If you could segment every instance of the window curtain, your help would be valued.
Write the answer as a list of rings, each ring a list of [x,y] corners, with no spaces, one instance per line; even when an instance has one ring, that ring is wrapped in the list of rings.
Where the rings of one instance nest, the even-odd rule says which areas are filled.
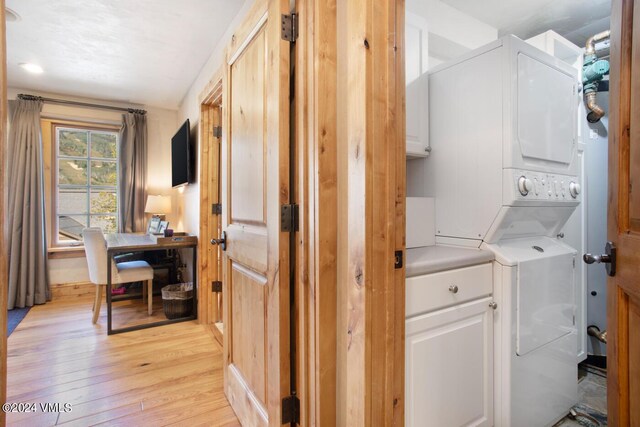
[[[8,208],[7,215],[9,278],[8,295],[8,309],[29,307],[35,304],[43,304],[51,299],[48,272],[46,235],[45,230],[45,217],[43,149],[40,124],[41,100],[18,99],[15,103],[10,129],[8,156]]]
[[[119,231],[128,233],[146,231],[144,210],[146,199],[147,147],[147,122],[145,113],[135,111],[123,115],[123,124],[120,131],[119,183]]]

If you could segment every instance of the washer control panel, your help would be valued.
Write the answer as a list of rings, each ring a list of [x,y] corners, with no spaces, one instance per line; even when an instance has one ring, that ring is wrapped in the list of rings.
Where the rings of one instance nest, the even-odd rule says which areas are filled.
[[[509,188],[504,189],[508,191],[506,195],[512,194],[515,200],[574,202],[580,201],[581,185],[576,176],[571,176],[530,171],[522,170],[510,170],[511,174],[505,174],[505,181],[509,179]]]

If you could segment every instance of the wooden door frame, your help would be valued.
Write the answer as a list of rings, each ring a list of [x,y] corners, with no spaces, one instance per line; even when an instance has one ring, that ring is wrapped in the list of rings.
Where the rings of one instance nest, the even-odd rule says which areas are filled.
[[[297,392],[301,402],[301,425],[335,425],[404,424],[404,268],[394,268],[395,251],[404,251],[405,169],[404,0],[295,0],[301,32],[295,46],[295,100],[294,119],[295,169],[293,201],[299,205],[299,230],[296,234],[295,291]],[[353,89],[343,91],[350,83],[349,76],[367,77]],[[201,96],[203,100],[210,94],[218,79],[214,77]],[[338,14],[351,19],[348,26],[338,27]],[[346,36],[350,38],[346,50],[342,50]],[[209,239],[201,233],[201,241]]]
[[[633,23],[634,0],[613,0],[611,19],[611,55],[609,145],[608,168],[609,172],[608,193],[608,240],[614,242],[618,247],[620,263],[627,264],[620,267],[615,277],[608,277],[607,290],[607,322],[608,338],[607,351],[608,367],[607,378],[608,424],[616,426],[626,426],[631,424],[630,389],[630,376],[638,373],[637,361],[629,361],[630,346],[629,333],[634,334],[629,325],[631,298],[640,299],[639,295],[627,284],[637,279],[638,268],[632,271],[629,265],[629,252],[636,246],[629,240],[638,239],[637,233],[631,232],[629,213],[628,208],[618,209],[629,205],[630,171],[629,155],[631,147],[631,126],[640,126],[640,119],[632,117],[631,105],[632,89],[632,57],[638,54],[638,47],[633,45],[633,33],[640,30],[640,22]],[[635,6],[640,9],[640,3]]]
[[[7,394],[7,318],[8,288],[7,240],[7,234],[5,218],[6,200],[6,166],[7,144],[6,140],[7,126],[7,92],[6,69],[6,38],[5,15],[5,0],[0,0],[0,117],[0,143],[1,147],[0,156],[0,403],[5,403]],[[0,426],[4,426],[6,421],[6,414],[0,410]]]
[[[295,105],[294,109],[295,181],[293,200],[299,207],[299,231],[295,234],[298,244],[295,263],[296,279],[295,302],[297,347],[296,352],[297,371],[296,388],[301,404],[300,413],[301,425],[334,425],[336,420],[336,287],[337,211],[336,207],[337,185],[336,154],[336,55],[335,0],[296,0],[296,8],[302,28],[295,49]],[[206,220],[212,200],[211,195],[207,198],[203,184],[209,174],[213,172],[203,151],[203,144],[210,144],[212,136],[202,118],[211,104],[221,104],[224,70],[220,69],[201,93],[201,174],[200,184],[201,198],[200,239],[203,244],[200,257],[201,292],[201,308],[210,292],[206,285],[212,280],[203,261],[209,238]],[[202,312],[199,316],[201,323],[211,323]]]
[[[296,335],[296,390],[301,401],[300,410],[301,425],[336,426],[337,306],[337,189],[337,94],[336,0],[296,0],[296,9],[301,29],[295,47],[295,105],[294,110],[295,177],[294,200],[299,206],[299,230],[297,234],[295,291]]]
[[[295,52],[295,129],[298,167],[296,199],[300,206],[300,232],[296,239],[298,246],[296,296],[298,372],[298,390],[301,401],[301,425],[404,425],[404,301],[405,270],[394,266],[396,251],[404,255],[406,174],[405,130],[404,31],[404,0],[297,0],[296,5],[301,29]]]
[[[338,104],[338,139],[339,143],[338,192],[338,358],[337,372],[338,425],[404,425],[404,363],[405,271],[403,262],[397,268],[394,262],[396,253],[403,260],[405,249],[405,208],[406,190],[404,39],[404,0],[340,0],[337,5],[338,51],[338,91],[341,100]]]
[[[218,236],[220,224],[220,215],[212,215],[212,205],[220,202],[220,185],[219,181],[220,163],[220,138],[214,135],[213,128],[222,125],[221,109],[222,105],[223,82],[222,78],[223,72],[221,68],[201,93],[200,98],[200,109],[199,130],[200,134],[199,155],[200,161],[199,174],[200,196],[199,252],[198,261],[200,285],[198,289],[198,318],[200,324],[212,324],[221,319],[219,293],[214,293],[212,287],[214,281],[221,281],[221,261],[219,255],[219,246],[210,245],[210,239]],[[213,326],[212,331],[221,344],[222,336],[217,328]]]

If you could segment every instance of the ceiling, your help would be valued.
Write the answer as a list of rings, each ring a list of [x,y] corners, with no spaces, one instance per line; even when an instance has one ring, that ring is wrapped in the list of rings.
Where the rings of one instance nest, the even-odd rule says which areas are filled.
[[[6,0],[6,6],[21,16],[17,22],[7,22],[7,74],[8,86],[45,92],[176,109],[242,5],[241,0],[82,0]],[[36,63],[44,69],[44,73],[38,75],[30,74],[19,67],[19,63]]]
[[[441,0],[445,3],[493,27],[498,29],[499,35],[514,34],[523,39],[534,36],[551,29],[565,37],[575,44],[582,46],[588,37],[593,34],[609,28],[609,20],[611,5],[611,0],[485,0],[481,1],[473,0]]]

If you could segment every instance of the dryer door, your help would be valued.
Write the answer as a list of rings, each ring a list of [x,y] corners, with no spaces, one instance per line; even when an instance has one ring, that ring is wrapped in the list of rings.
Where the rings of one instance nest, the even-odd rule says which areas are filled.
[[[517,328],[516,353],[521,356],[526,354],[550,342],[575,331],[575,302],[574,253],[568,248],[555,243],[551,245],[555,247],[539,248],[544,250],[539,257],[532,258],[518,262],[517,285]],[[547,246],[552,240],[548,239]]]
[[[524,53],[520,52],[517,57],[517,135],[523,157],[567,165],[571,163],[573,157],[576,133],[576,104],[575,81],[571,76]]]

